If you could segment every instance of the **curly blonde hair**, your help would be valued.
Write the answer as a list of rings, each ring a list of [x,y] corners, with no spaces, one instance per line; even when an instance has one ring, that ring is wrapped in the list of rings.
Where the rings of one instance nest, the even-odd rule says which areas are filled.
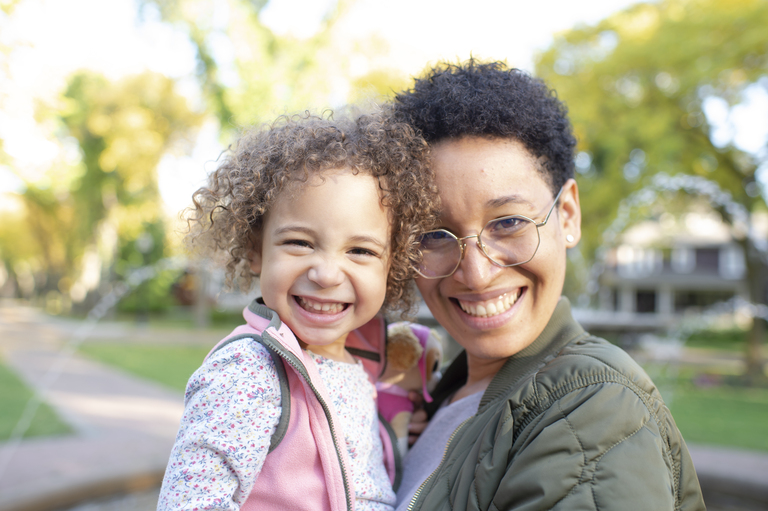
[[[389,209],[391,222],[391,261],[383,310],[408,315],[415,307],[415,293],[412,285],[413,267],[420,257],[415,237],[433,226],[438,216],[439,202],[429,161],[429,146],[408,124],[395,122],[389,110],[380,109],[372,113],[334,118],[331,112],[318,116],[309,114],[282,116],[270,125],[248,131],[228,150],[222,163],[209,177],[208,184],[195,192],[187,220],[190,227],[186,240],[189,245],[210,252],[226,251],[227,284],[231,285],[237,277],[243,289],[250,288],[253,276],[249,266],[250,255],[261,239],[264,217],[276,199],[288,186],[306,182],[313,176],[329,170],[346,168],[378,179],[382,205]]]

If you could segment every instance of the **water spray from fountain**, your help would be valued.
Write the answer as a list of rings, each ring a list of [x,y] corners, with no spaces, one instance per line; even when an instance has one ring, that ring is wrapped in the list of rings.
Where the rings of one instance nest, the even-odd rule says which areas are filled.
[[[724,190],[715,182],[702,177],[685,174],[670,175],[660,172],[653,177],[651,184],[635,192],[620,202],[616,218],[601,236],[603,242],[597,250],[594,264],[590,268],[585,291],[578,299],[579,306],[586,309],[590,306],[599,289],[599,279],[606,269],[606,261],[609,251],[619,243],[620,237],[634,220],[632,216],[635,211],[650,207],[656,202],[661,194],[681,192],[706,198],[714,208],[721,211],[737,235],[744,238],[755,251],[762,263],[768,265],[768,240],[758,235],[751,220],[751,214],[744,205],[734,200],[731,194]],[[713,320],[725,314],[739,315],[753,319],[758,318],[768,321],[768,305],[757,303],[752,303],[742,297],[737,296],[708,307],[694,318],[683,318],[672,325],[665,336],[645,336],[641,342],[645,349],[660,354],[669,361],[677,360],[686,341],[696,332],[712,326]],[[673,399],[673,393],[664,397],[670,404]],[[676,373],[667,376],[677,377]]]
[[[83,342],[90,337],[99,321],[128,293],[144,282],[154,277],[163,271],[183,268],[185,261],[179,258],[167,258],[159,261],[153,265],[141,267],[131,271],[125,281],[113,284],[111,290],[101,298],[88,313],[86,319],[80,324],[60,350],[53,365],[46,372],[36,391],[27,403],[8,440],[0,453],[0,479],[4,475],[13,456],[30,426],[37,411],[44,399],[44,395],[55,383],[71,358]]]
[[[616,218],[602,234],[603,242],[597,250],[595,256],[595,263],[591,266],[585,292],[579,297],[578,302],[581,307],[588,307],[599,288],[599,279],[606,268],[606,260],[609,250],[617,244],[621,235],[632,222],[632,211],[653,205],[661,193],[682,191],[692,195],[706,197],[714,207],[721,210],[730,218],[730,222],[736,231],[744,234],[750,243],[758,252],[764,264],[768,264],[768,240],[761,238],[755,230],[751,221],[751,215],[744,205],[734,200],[729,192],[725,191],[715,182],[702,177],[685,174],[669,175],[661,172],[653,176],[651,184],[635,192],[620,202]]]

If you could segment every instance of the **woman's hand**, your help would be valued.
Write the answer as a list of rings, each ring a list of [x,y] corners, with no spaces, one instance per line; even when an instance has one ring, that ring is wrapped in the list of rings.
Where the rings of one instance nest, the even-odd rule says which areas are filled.
[[[408,428],[409,437],[408,438],[409,447],[413,445],[427,426],[429,424],[427,414],[423,409],[423,398],[421,394],[414,391],[410,391],[408,397],[414,404],[414,410]]]

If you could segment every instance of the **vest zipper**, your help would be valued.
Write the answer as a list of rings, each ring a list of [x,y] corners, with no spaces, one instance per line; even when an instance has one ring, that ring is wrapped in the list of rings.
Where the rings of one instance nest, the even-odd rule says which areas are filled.
[[[473,415],[464,420],[454,431],[449,438],[446,444],[443,455],[440,462],[433,472],[430,475],[419,487],[412,498],[406,511],[412,511],[414,505],[419,496],[426,485],[438,471],[442,464],[445,460],[449,446],[452,441],[459,430],[470,420],[475,416]]]
[[[273,345],[273,349],[281,355],[281,358],[287,362],[303,377],[314,393],[323,408],[327,418],[332,435],[333,442],[336,450],[342,474],[348,511],[352,509],[351,497],[347,474],[342,459],[341,453],[336,438],[336,432],[329,408],[327,404],[308,376],[306,369],[298,364],[289,357],[284,355],[284,351]],[[262,340],[266,335],[266,330],[262,335]],[[274,344],[274,341],[269,343]]]

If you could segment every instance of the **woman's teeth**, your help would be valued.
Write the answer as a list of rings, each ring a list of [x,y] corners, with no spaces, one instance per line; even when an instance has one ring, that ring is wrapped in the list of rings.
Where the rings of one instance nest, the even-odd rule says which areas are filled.
[[[338,303],[318,302],[302,297],[297,297],[297,301],[301,307],[310,312],[317,313],[335,314],[343,311],[346,306],[346,303]]]
[[[511,295],[505,294],[497,298],[480,302],[469,302],[458,300],[461,309],[468,314],[477,317],[491,317],[505,312],[511,308],[520,296],[522,290]]]

